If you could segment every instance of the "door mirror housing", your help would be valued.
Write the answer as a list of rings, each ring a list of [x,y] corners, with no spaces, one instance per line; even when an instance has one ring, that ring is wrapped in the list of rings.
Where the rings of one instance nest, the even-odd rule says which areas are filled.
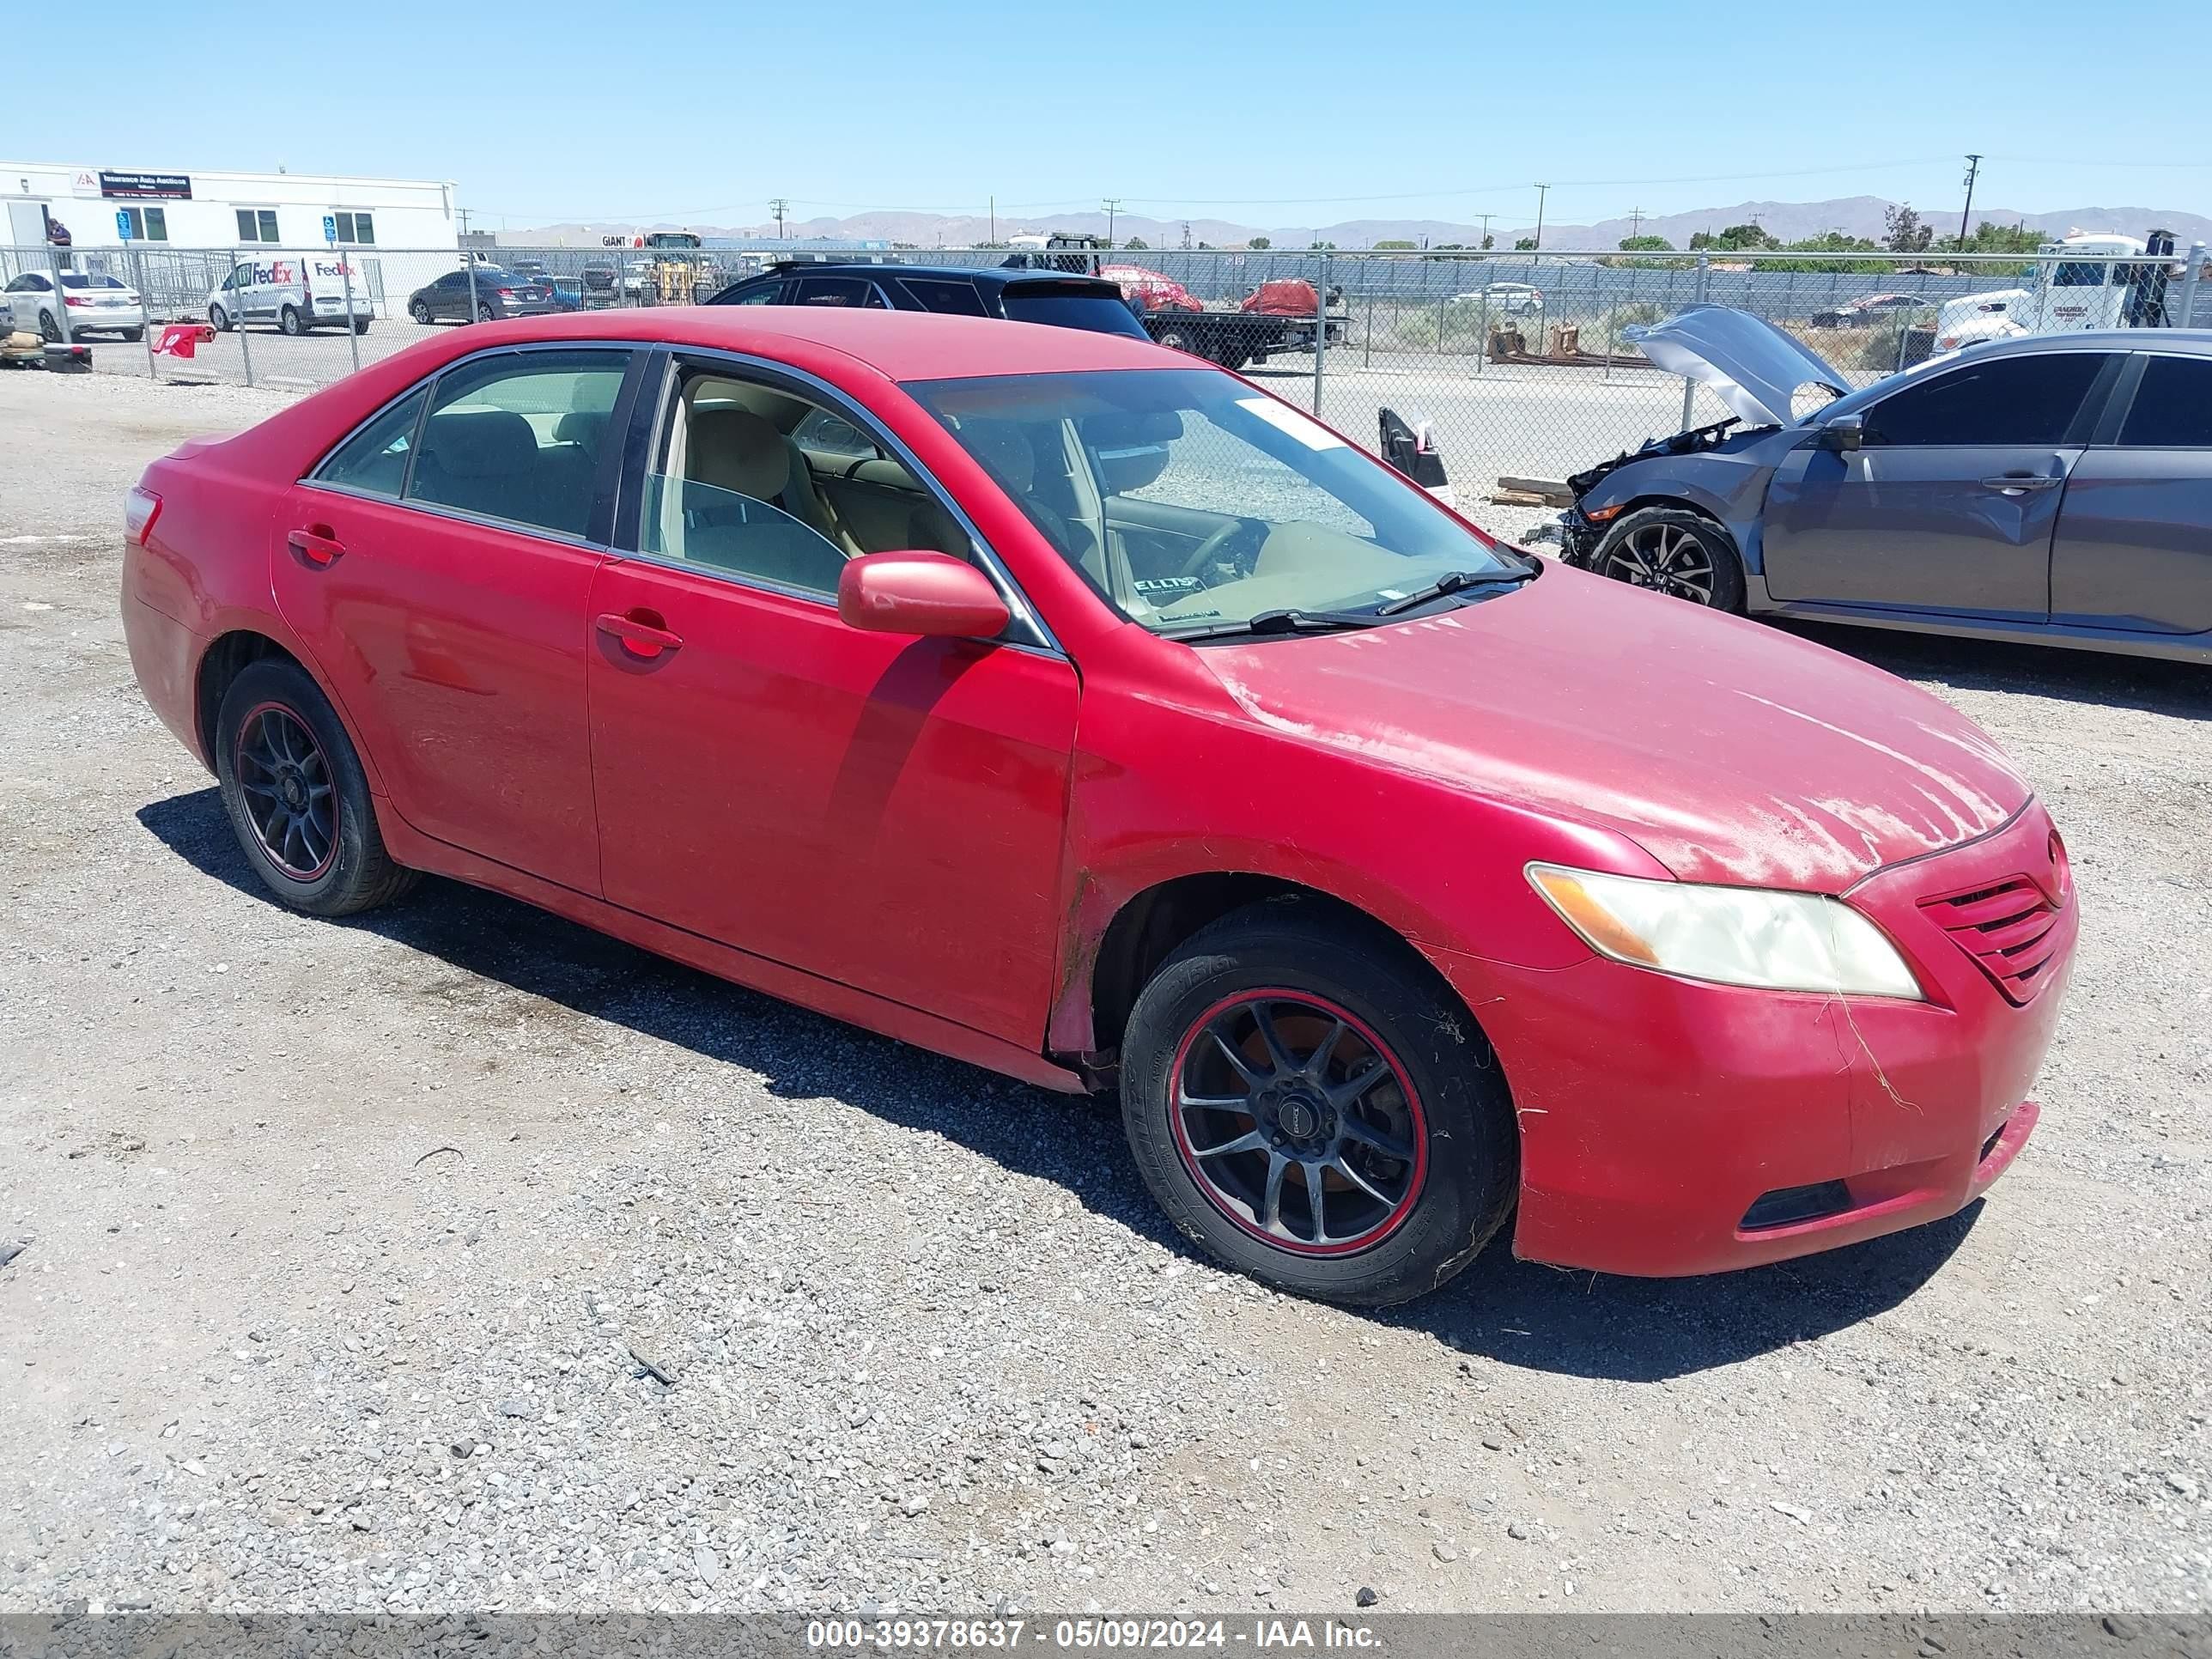
[[[848,560],[840,573],[837,599],[841,620],[858,629],[932,637],[994,639],[1004,631],[1012,621],[1009,607],[988,577],[975,566],[939,552],[916,550],[878,552]]]
[[[1856,451],[1863,447],[1864,430],[1863,417],[1856,412],[1836,416],[1825,423],[1819,431],[1818,447],[1823,449],[1839,452]]]

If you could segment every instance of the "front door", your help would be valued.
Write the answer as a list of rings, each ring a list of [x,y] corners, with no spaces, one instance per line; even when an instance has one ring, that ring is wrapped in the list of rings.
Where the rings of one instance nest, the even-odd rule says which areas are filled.
[[[2110,353],[2030,353],[1975,362],[1920,377],[1863,409],[1864,447],[1839,453],[1808,442],[1786,455],[1770,484],[1762,534],[1766,587],[1775,599],[1868,605],[2041,623],[2048,616],[2051,537],[2069,473],[2080,456],[2101,403]]]
[[[604,556],[600,447],[632,354],[623,349],[509,350],[465,361],[365,427],[289,494],[273,535],[276,598],[362,737],[396,811],[420,832],[538,877],[592,894],[599,884],[585,699],[589,585]]]
[[[1072,664],[1020,630],[999,641],[923,639],[859,631],[840,621],[834,599],[839,571],[854,550],[888,551],[820,517],[803,452],[786,437],[820,407],[739,370],[696,364],[673,376],[631,555],[611,557],[592,582],[588,701],[606,898],[688,931],[1033,1048],[1042,1038],[1058,954],[1060,860],[1079,688]],[[946,517],[923,482],[909,475],[915,520]]]
[[[2072,473],[2055,536],[2051,580],[2053,622],[2170,635],[2212,632],[2212,357],[2146,353],[2136,359],[2141,377],[2113,442],[2090,448]]]

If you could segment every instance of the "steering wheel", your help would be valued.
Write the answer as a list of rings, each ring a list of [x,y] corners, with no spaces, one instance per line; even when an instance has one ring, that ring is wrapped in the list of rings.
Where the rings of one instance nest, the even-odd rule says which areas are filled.
[[[1188,578],[1195,576],[1217,558],[1232,539],[1254,527],[1254,520],[1238,518],[1232,520],[1206,538],[1197,547],[1177,573],[1179,577]]]

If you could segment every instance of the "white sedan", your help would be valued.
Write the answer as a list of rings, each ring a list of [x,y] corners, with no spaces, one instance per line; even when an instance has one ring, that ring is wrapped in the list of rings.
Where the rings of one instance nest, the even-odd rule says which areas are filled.
[[[113,276],[66,270],[61,274],[61,295],[69,331],[72,337],[92,332],[114,332],[127,340],[141,340],[147,325],[147,313],[139,293]],[[49,342],[63,338],[61,319],[55,315],[53,279],[48,272],[33,270],[17,276],[0,294],[6,305],[11,329],[40,334]]]

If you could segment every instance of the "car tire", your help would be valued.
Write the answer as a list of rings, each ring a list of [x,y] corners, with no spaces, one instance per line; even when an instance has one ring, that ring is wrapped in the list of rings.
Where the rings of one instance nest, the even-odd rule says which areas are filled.
[[[1223,1264],[1292,1294],[1357,1306],[1393,1305],[1436,1289],[1468,1266],[1508,1218],[1518,1185],[1517,1128],[1507,1087],[1487,1041],[1450,989],[1401,940],[1325,915],[1306,901],[1289,899],[1248,906],[1206,927],[1169,956],[1139,994],[1122,1037],[1120,1080],[1124,1124],[1137,1166],[1152,1194],[1179,1230]],[[1281,1167],[1273,1230],[1265,1226],[1267,1181]],[[1239,1099],[1236,1108],[1190,1109],[1181,1102]],[[1319,1179],[1321,1225],[1314,1226],[1313,1180]],[[1243,1152],[1219,1150],[1256,1135]],[[1264,1008],[1274,1042],[1260,1027]]]
[[[366,319],[356,319],[353,324],[353,332],[357,336],[365,336],[369,331],[370,320]]]
[[[44,341],[50,343],[60,342],[62,337],[58,324],[52,313],[42,310],[39,314],[40,332]]]
[[[281,307],[278,321],[280,331],[286,336],[301,337],[306,331],[306,325],[301,314],[295,307],[288,305]]]
[[[1165,348],[1197,355],[1192,337],[1188,331],[1180,327],[1169,326],[1154,336],[1155,343]]]
[[[146,330],[142,327],[127,328],[120,331],[122,339],[131,343],[143,341]]]
[[[490,322],[496,319],[496,313],[491,304],[487,302],[480,302],[477,309],[477,319],[480,322]]]
[[[419,300],[410,302],[409,312],[410,319],[418,325],[429,325],[433,320],[433,315],[427,303]]]
[[[329,917],[353,915],[392,900],[415,884],[417,874],[392,860],[381,839],[364,769],[331,706],[304,669],[289,660],[264,659],[247,665],[222,698],[216,722],[215,756],[221,799],[249,864],[279,902],[307,914]]]
[[[1654,505],[1624,514],[1608,528],[1590,556],[1589,568],[1602,575],[1717,610],[1740,614],[1745,608],[1746,584],[1741,560],[1731,537],[1718,523],[1692,508]]]
[[[219,333],[230,331],[233,325],[230,316],[221,305],[210,305],[208,315],[210,325]]]

